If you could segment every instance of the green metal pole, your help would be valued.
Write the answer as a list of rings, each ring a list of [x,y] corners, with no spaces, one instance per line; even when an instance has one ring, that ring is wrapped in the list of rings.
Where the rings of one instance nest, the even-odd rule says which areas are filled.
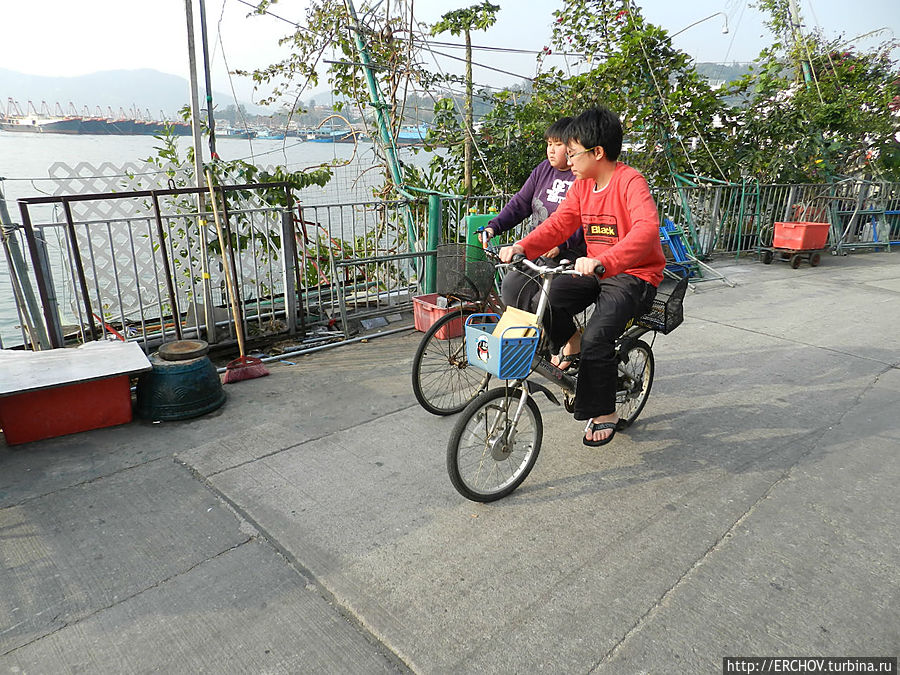
[[[402,177],[384,109],[385,105],[381,99],[376,80],[370,66],[370,59],[364,42],[361,35],[361,30],[352,0],[345,0],[345,5],[353,25],[351,27],[354,36],[354,40],[366,78],[370,97],[370,104],[375,110],[377,125],[385,148],[390,172],[398,191],[407,199],[414,199],[411,195],[404,190]]]
[[[41,350],[51,349],[51,345],[47,334],[40,317],[40,310],[29,279],[25,263],[15,235],[16,226],[11,222],[2,188],[0,186],[0,238],[3,243],[9,268],[12,287],[27,332],[34,348]]]
[[[415,196],[406,190],[397,158],[393,139],[391,135],[385,112],[386,105],[381,99],[376,80],[370,66],[370,59],[364,42],[362,38],[361,30],[352,0],[344,0],[347,11],[352,22],[351,30],[354,36],[354,40],[366,78],[370,97],[370,104],[375,110],[377,124],[385,150],[389,169],[397,192],[406,199],[415,201]],[[409,251],[414,251],[417,247],[418,239],[413,217],[409,205],[404,208]],[[417,265],[417,272],[421,274],[422,269],[421,265]]]
[[[735,259],[738,259],[740,255],[741,243],[743,228],[743,220],[745,211],[746,191],[746,177],[742,177],[741,184],[741,191],[739,213],[737,227],[737,239],[735,243],[736,252],[735,253]]]
[[[662,133],[664,152],[670,172],[672,176],[686,217],[687,231],[692,249],[695,250],[699,249],[699,237],[695,227],[689,202],[684,192],[683,185],[680,179],[680,175],[677,171],[674,160],[670,137],[664,126],[660,125]]]
[[[796,48],[799,50],[803,48],[802,41],[803,40],[799,13],[799,9],[795,0],[789,0],[789,7],[791,19],[791,29]],[[799,58],[804,78],[805,87],[809,89],[812,84],[811,68],[808,60],[803,58],[801,53]]]
[[[428,224],[426,240],[426,251],[435,251],[440,239],[441,219],[441,198],[436,194],[429,195],[428,210]],[[430,256],[426,258],[425,267],[425,293],[434,293],[436,285],[436,260],[435,256]]]

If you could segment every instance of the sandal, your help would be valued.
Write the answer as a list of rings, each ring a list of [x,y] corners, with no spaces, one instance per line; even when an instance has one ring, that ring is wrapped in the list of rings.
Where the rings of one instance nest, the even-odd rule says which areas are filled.
[[[618,425],[618,422],[609,422],[595,423],[589,420],[584,432],[585,434],[608,429],[612,430],[612,433],[607,437],[601,440],[597,441],[589,439],[584,435],[582,439],[585,446],[594,447],[602,446],[610,442],[614,437],[616,433]]]
[[[577,368],[580,362],[580,353],[569,354],[565,354],[560,351],[557,363],[555,364],[558,369],[565,371],[569,370],[571,368]],[[567,364],[563,367],[563,363]]]

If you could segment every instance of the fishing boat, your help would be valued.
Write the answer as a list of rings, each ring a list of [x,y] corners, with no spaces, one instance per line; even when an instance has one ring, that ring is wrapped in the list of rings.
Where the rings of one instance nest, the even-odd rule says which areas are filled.
[[[272,129],[263,128],[256,132],[256,140],[285,140],[285,133],[280,131],[270,130]]]
[[[417,125],[403,125],[399,130],[396,141],[398,145],[419,145],[424,143],[428,130],[428,125],[423,124]]]
[[[66,134],[76,134],[80,133],[82,121],[81,117],[65,117],[61,118],[29,116],[0,118],[0,130],[12,132],[49,133]]]
[[[252,139],[258,137],[255,131],[248,129],[239,129],[235,127],[228,126],[224,126],[217,129],[217,134],[222,137],[245,139]]]
[[[365,139],[364,134],[360,131],[353,129],[337,129],[333,130],[315,130],[307,134],[306,141],[321,142],[354,143]]]

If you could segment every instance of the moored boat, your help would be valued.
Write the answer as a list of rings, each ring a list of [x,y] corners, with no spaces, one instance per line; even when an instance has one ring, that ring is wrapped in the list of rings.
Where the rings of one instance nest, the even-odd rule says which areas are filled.
[[[423,144],[428,132],[428,126],[425,124],[417,125],[404,125],[399,130],[396,141],[398,145],[412,145]]]
[[[284,140],[286,136],[284,132],[264,128],[256,131],[256,140]]]
[[[0,118],[0,131],[43,133],[74,134],[80,133],[82,121],[81,117],[52,118],[52,117],[17,117]]]

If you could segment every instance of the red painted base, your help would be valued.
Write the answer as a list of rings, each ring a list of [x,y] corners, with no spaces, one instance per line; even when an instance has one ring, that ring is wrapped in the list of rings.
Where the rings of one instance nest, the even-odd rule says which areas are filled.
[[[123,375],[114,377],[0,397],[0,423],[8,445],[12,445],[131,422],[132,411],[129,376]]]

